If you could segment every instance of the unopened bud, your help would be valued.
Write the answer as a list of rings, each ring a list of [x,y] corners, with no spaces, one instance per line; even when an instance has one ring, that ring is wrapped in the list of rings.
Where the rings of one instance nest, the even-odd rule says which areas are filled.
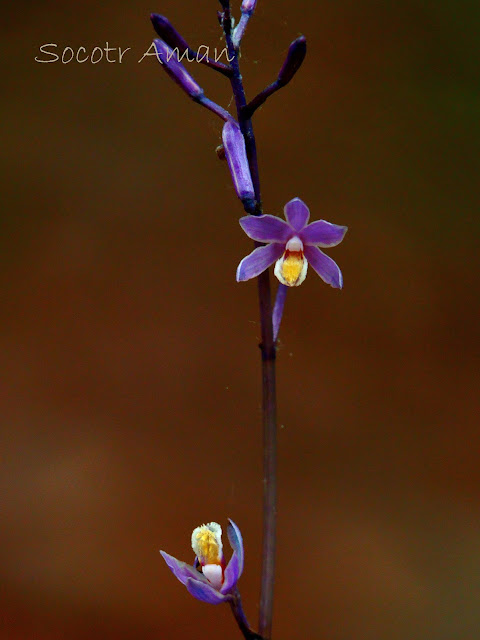
[[[186,70],[184,66],[178,61],[178,49],[171,49],[163,40],[155,39],[154,44],[156,50],[157,58],[166,72],[191,98],[196,99],[203,95],[203,90]]]
[[[150,17],[153,27],[158,35],[167,45],[173,49],[177,48],[182,52],[190,49],[188,44],[180,33],[176,30],[167,18],[158,14],[153,13]]]
[[[233,120],[229,120],[224,124],[222,135],[223,144],[229,168],[237,195],[248,209],[253,209],[255,198],[253,185],[247,158],[245,142],[243,135],[237,123]]]
[[[241,12],[244,13],[252,13],[255,9],[257,0],[243,0],[241,7]]]
[[[278,82],[283,86],[287,84],[294,76],[302,64],[306,54],[306,38],[302,36],[292,42],[289,48],[286,58],[278,75]]]

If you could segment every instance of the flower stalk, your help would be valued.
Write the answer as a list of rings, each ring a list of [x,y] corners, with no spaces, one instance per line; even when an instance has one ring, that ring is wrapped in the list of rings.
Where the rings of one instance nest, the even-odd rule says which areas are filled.
[[[238,626],[243,635],[246,640],[263,640],[262,636],[253,631],[250,627],[244,613],[241,598],[238,589],[233,595],[233,599],[229,603]]]
[[[269,273],[266,269],[258,277],[258,291],[261,331],[262,385],[263,458],[263,535],[261,589],[259,619],[259,634],[266,640],[270,640],[272,627],[276,537],[277,466],[276,399],[276,350],[273,332],[271,290]],[[232,39],[232,25],[229,0],[220,0],[224,10],[221,22],[225,36],[232,72],[230,80],[235,101],[239,125],[244,137],[248,162],[253,184],[256,203],[255,215],[262,215],[261,194],[255,135],[250,115],[245,110],[247,103],[239,66],[239,51]]]
[[[263,451],[263,548],[258,633],[252,630],[245,616],[237,583],[243,569],[243,542],[239,528],[231,520],[227,530],[233,554],[227,565],[224,557],[220,525],[214,521],[196,528],[192,535],[192,548],[196,555],[192,566],[182,562],[162,551],[162,556],[173,573],[196,599],[212,604],[228,603],[245,640],[271,640],[272,626],[276,539],[277,455],[276,344],[288,288],[300,285],[306,277],[308,265],[329,285],[341,289],[343,281],[339,266],[319,248],[332,248],[342,241],[347,228],[321,220],[309,223],[310,212],[305,203],[297,197],[289,201],[284,207],[285,221],[276,216],[263,214],[256,144],[252,116],[268,97],[290,82],[302,64],[306,54],[306,41],[303,35],[292,42],[276,80],[248,103],[239,66],[240,46],[247,24],[255,9],[256,0],[242,0],[240,21],[235,29],[229,0],[219,0],[222,8],[217,14],[225,38],[229,65],[217,64],[209,59],[199,61],[229,77],[236,109],[237,121],[228,111],[205,96],[204,92],[181,62],[183,56],[180,52],[196,54],[167,19],[156,14],[151,15],[153,25],[160,38],[154,41],[158,60],[166,72],[192,100],[212,111],[224,121],[221,146],[216,149],[220,157],[226,158],[237,195],[248,215],[240,219],[241,228],[255,242],[253,251],[240,262],[237,269],[237,282],[257,278],[261,334]],[[274,274],[280,282],[273,309],[269,268],[275,262]]]

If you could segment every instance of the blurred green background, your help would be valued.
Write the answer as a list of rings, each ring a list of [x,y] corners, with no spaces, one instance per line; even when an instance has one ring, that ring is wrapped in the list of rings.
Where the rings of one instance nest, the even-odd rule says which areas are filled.
[[[241,588],[248,617],[256,625],[261,553],[261,462],[259,332],[255,283],[236,284],[235,267],[252,246],[236,222],[242,213],[225,165],[214,154],[221,137],[221,120],[189,101],[151,58],[138,62],[153,38],[149,12],[167,14],[191,44],[222,47],[214,0],[58,3],[38,1],[3,7],[2,41],[1,164],[3,200],[0,235],[2,412],[1,445],[1,637],[9,640],[207,638],[241,637],[227,607],[210,607],[191,598],[162,562],[158,549],[191,561],[190,531],[201,522],[235,520],[243,531],[247,557]],[[292,84],[270,99],[255,118],[265,210],[280,215],[285,202],[298,195],[308,203],[313,217],[350,226],[345,242],[328,253],[340,264],[346,285],[342,293],[325,286],[311,270],[304,285],[289,292],[279,347],[279,529],[274,638],[456,640],[477,639],[480,625],[480,504],[478,227],[479,191],[479,4],[470,1],[332,2],[260,0],[243,45],[242,66],[249,97],[275,78],[291,40],[303,32],[308,40],[308,58]],[[106,45],[130,49],[121,63],[39,64],[34,59],[43,43],[91,49]],[[212,99],[231,107],[228,82],[206,68],[189,68]]]

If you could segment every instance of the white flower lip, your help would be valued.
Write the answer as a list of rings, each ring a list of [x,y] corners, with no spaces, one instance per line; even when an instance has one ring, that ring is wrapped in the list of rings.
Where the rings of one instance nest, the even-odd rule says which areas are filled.
[[[206,578],[211,583],[214,588],[218,589],[222,586],[223,582],[223,571],[221,565],[215,564],[207,564],[202,567],[202,571]]]
[[[297,236],[292,236],[294,237],[290,238],[286,244],[286,250],[289,251],[294,252],[298,252],[303,251],[303,243],[299,237]]]

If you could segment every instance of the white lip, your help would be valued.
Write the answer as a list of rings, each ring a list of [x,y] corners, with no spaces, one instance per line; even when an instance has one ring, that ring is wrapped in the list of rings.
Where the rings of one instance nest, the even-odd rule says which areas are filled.
[[[221,565],[212,564],[208,564],[202,567],[202,571],[207,579],[216,589],[220,589],[223,580],[222,569]]]
[[[295,252],[303,251],[303,244],[301,240],[298,236],[294,236],[287,242],[286,246],[286,250],[290,251]]]

